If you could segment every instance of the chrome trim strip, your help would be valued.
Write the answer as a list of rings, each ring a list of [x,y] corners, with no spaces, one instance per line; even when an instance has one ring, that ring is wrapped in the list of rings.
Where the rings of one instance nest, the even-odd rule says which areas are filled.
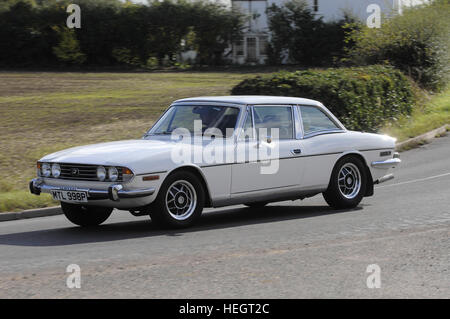
[[[332,130],[325,130],[313,132],[307,134],[302,138],[306,139],[311,138],[316,136],[329,134],[344,133],[348,131],[338,129],[334,129]]]
[[[382,148],[366,149],[359,149],[358,151],[362,152],[371,151],[375,151],[390,150],[392,151],[394,149],[391,147],[387,148]]]
[[[398,158],[393,158],[383,161],[376,161],[371,163],[371,166],[375,168],[388,168],[397,166],[402,161]]]
[[[299,105],[294,105],[296,106],[293,106],[294,115],[296,134],[295,138],[298,140],[300,140],[302,139],[304,134],[303,129],[303,125],[300,114]]]
[[[289,156],[291,157],[284,157],[276,158],[261,160],[239,162],[223,163],[218,164],[204,165],[200,166],[200,168],[212,167],[219,166],[229,165],[246,164],[253,163],[266,162],[272,160],[286,160],[298,158],[314,157],[319,156],[325,156],[341,154],[344,152],[333,152],[331,153],[325,153],[306,155],[297,154],[296,157]]]
[[[153,172],[143,173],[135,175],[136,176],[150,175],[159,174],[163,174],[168,172],[166,171],[160,171],[156,172]]]

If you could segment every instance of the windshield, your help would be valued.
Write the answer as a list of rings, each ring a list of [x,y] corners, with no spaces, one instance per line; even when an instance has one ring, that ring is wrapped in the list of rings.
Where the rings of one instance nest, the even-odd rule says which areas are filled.
[[[201,133],[203,134],[208,129],[212,128],[220,130],[223,136],[228,137],[232,135],[235,128],[239,113],[239,108],[235,107],[215,106],[198,106],[185,105],[181,106],[172,106],[154,126],[149,132],[150,135],[154,135],[171,134],[176,128],[183,128],[189,130],[190,134],[194,134],[194,121],[201,121]]]

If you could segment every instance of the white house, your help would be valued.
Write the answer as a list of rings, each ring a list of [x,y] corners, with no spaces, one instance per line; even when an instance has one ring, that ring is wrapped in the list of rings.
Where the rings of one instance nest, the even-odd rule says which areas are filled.
[[[268,27],[268,21],[266,13],[266,9],[273,4],[280,6],[289,0],[231,0],[232,7],[238,9],[247,16],[249,17],[244,31],[244,35],[242,39],[233,45],[232,59],[233,63],[242,64],[263,64],[267,57],[267,46],[270,35]],[[425,3],[429,0],[306,0],[317,15],[322,16],[325,21],[336,20],[342,17],[344,12],[350,12],[364,23],[373,12],[368,10],[369,5],[374,4],[378,5],[383,14],[400,13],[405,6],[412,6]]]

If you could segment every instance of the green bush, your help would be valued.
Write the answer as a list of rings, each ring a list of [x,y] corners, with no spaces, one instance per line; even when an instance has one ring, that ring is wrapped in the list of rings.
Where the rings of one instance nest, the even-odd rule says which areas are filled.
[[[264,95],[300,97],[314,99],[320,101],[336,115],[348,129],[368,131],[376,131],[388,120],[394,120],[401,114],[410,114],[414,100],[411,82],[402,72],[390,67],[376,66],[348,68],[341,68],[322,70],[312,70],[292,72],[281,72],[266,76],[246,79],[232,89],[232,95]]]
[[[398,68],[411,77],[422,86],[428,89],[438,90],[444,87],[449,80],[450,70],[450,0],[436,0],[429,5],[410,8],[405,10],[403,15],[396,15],[386,20],[379,29],[364,28],[360,31],[353,34],[352,39],[356,43],[355,47],[350,53],[350,58],[356,65],[388,63]]]

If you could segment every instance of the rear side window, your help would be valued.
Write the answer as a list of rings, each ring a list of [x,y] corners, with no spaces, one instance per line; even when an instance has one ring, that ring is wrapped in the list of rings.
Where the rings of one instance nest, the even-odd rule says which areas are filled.
[[[341,128],[331,120],[323,111],[316,107],[312,106],[300,106],[300,110],[303,124],[304,134],[307,135],[309,134],[323,131],[338,130]]]
[[[272,129],[279,129],[279,139],[293,139],[293,127],[292,110],[290,106],[254,106],[254,117],[256,130],[258,135],[260,134],[260,128],[267,128],[267,135],[269,136],[273,135],[271,134]]]

